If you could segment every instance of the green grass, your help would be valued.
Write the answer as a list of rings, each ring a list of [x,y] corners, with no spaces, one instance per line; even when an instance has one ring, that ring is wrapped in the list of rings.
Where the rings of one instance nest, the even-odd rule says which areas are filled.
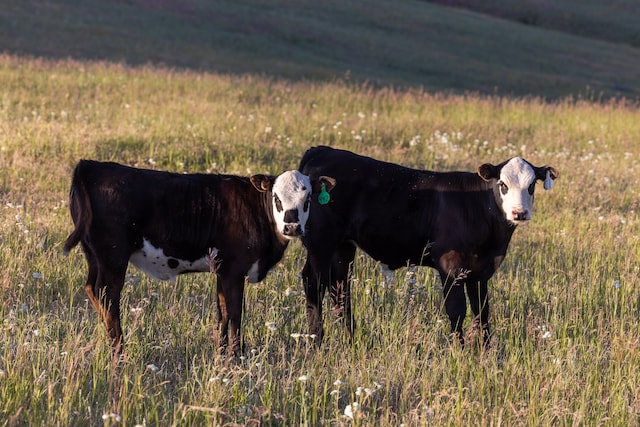
[[[640,323],[639,158],[640,129],[637,10],[631,2],[559,1],[552,3],[447,1],[479,13],[418,1],[325,2],[223,1],[0,1],[0,193],[0,425],[496,425],[640,425]],[[215,347],[215,283],[207,274],[183,276],[173,283],[155,281],[131,267],[122,299],[127,359],[114,366],[106,335],[82,289],[87,267],[79,250],[63,258],[60,247],[73,228],[66,201],[73,165],[83,157],[180,172],[275,173],[295,167],[306,148],[316,144],[332,145],[412,167],[445,170],[475,170],[479,164],[521,155],[534,163],[552,165],[562,174],[551,192],[538,191],[533,222],[517,230],[503,266],[490,282],[494,345],[489,351],[451,346],[439,280],[431,269],[397,270],[394,285],[385,285],[377,264],[360,252],[354,267],[353,308],[359,326],[351,343],[341,325],[325,310],[326,340],[318,350],[307,337],[305,306],[299,275],[306,254],[297,241],[262,283],[247,286],[243,333],[247,350],[241,359],[221,359]],[[352,420],[343,414],[356,401],[361,406]]]
[[[517,1],[459,2],[488,13],[476,13],[417,0],[385,1],[284,1],[262,0],[238,1],[168,0],[163,1],[37,0],[11,1],[0,1],[0,49],[8,53],[60,59],[101,60],[139,65],[151,64],[240,75],[249,74],[297,80],[333,81],[338,77],[379,86],[423,87],[431,91],[474,92],[512,96],[533,95],[553,99],[575,96],[598,99],[616,97],[639,98],[640,79],[636,70],[640,69],[638,21],[640,14],[631,2],[563,1],[548,5]]]
[[[287,82],[248,75],[236,76],[65,60],[28,59],[9,55],[0,57],[0,211],[0,425],[320,425],[638,425],[640,417],[640,331],[638,277],[640,272],[639,169],[640,112],[637,105],[622,101],[593,102],[431,94],[419,89],[396,90],[346,82]],[[473,170],[480,164],[522,154],[535,164],[552,164],[562,174],[552,191],[537,194],[535,220],[517,230],[505,262],[490,284],[495,345],[484,353],[471,344],[464,349],[450,345],[438,277],[429,269],[416,269],[414,284],[404,268],[395,273],[396,285],[384,286],[378,265],[359,253],[354,269],[354,312],[359,324],[352,344],[330,313],[325,318],[327,338],[318,350],[302,334],[307,333],[304,299],[299,278],[305,251],[295,242],[264,282],[247,287],[243,332],[247,351],[242,359],[221,359],[212,341],[216,327],[214,282],[207,274],[182,276],[174,284],[152,280],[131,267],[122,301],[127,359],[114,367],[104,329],[82,291],[87,267],[79,250],[63,258],[60,245],[73,228],[66,203],[71,171],[78,158],[93,158],[180,172],[276,173],[296,166],[305,148],[315,144],[328,144],[411,166],[444,170]],[[353,421],[344,415],[345,408],[355,401],[361,406]]]

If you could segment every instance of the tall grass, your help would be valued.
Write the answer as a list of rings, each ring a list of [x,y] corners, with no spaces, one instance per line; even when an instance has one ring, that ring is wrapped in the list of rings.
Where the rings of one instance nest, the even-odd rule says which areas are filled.
[[[4,425],[352,425],[639,425],[640,415],[639,225],[638,212],[640,117],[638,106],[620,101],[599,104],[575,99],[546,103],[538,99],[436,95],[417,90],[378,89],[345,83],[290,83],[249,76],[241,77],[85,62],[30,60],[5,55],[0,58],[0,210],[0,317],[0,423]],[[122,300],[127,358],[114,366],[105,333],[82,289],[87,268],[79,250],[63,258],[60,245],[72,228],[66,201],[72,166],[83,157],[180,172],[275,173],[295,167],[306,147],[325,143],[419,168],[474,170],[480,164],[522,155],[536,164],[551,164],[562,173],[553,191],[537,193],[535,220],[517,230],[505,262],[490,284],[494,345],[483,352],[472,344],[462,349],[450,344],[439,281],[430,269],[397,270],[393,284],[385,282],[376,263],[359,253],[354,266],[354,311],[358,324],[353,342],[327,308],[325,343],[317,350],[307,336],[304,298],[298,275],[304,261],[303,247],[295,242],[264,281],[247,287],[243,329],[246,352],[240,359],[221,358],[214,347],[215,285],[207,274],[182,276],[173,283],[154,281],[131,267]]]

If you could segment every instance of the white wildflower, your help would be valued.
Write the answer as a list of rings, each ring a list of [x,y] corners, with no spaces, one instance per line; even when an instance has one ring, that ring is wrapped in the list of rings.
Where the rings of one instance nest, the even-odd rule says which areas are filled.
[[[102,417],[103,420],[109,420],[109,419],[119,422],[123,419],[122,418],[120,415],[114,413],[110,413],[108,414],[103,414]]]
[[[270,331],[277,331],[277,329],[276,322],[272,321],[268,322],[266,322],[265,325]]]
[[[161,369],[159,367],[154,364],[149,364],[145,367],[149,370],[153,372],[157,372]]]
[[[309,376],[305,375],[301,375],[303,376],[298,377],[298,380],[304,382],[309,380]]]
[[[360,407],[360,406],[358,402],[354,402],[351,404],[346,406],[344,410],[344,415],[351,419],[355,419],[354,418]]]

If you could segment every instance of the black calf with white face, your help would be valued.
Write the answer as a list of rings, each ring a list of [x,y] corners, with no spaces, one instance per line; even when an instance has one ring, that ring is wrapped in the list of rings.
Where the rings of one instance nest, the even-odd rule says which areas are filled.
[[[487,342],[490,335],[488,282],[505,257],[511,237],[517,225],[531,219],[536,180],[545,181],[545,189],[551,188],[559,173],[550,166],[536,167],[518,157],[497,165],[483,164],[476,172],[441,172],[413,169],[328,147],[315,147],[307,151],[300,162],[299,170],[311,178],[328,174],[340,183],[331,194],[331,203],[323,207],[313,197],[307,233],[301,238],[308,255],[302,274],[307,300],[307,313],[310,331],[321,342],[323,334],[322,300],[328,287],[334,307],[332,312],[341,316],[351,332],[354,326],[350,298],[351,270],[357,247],[392,270],[409,265],[424,265],[436,269],[442,281],[445,299],[445,309],[451,323],[451,331],[462,341],[468,302]]]
[[[161,280],[170,280],[181,274],[193,272],[210,272],[216,275],[218,314],[218,342],[222,351],[229,345],[234,354],[240,350],[240,331],[245,280],[258,283],[281,258],[290,239],[302,235],[309,215],[308,201],[314,189],[324,188],[328,192],[334,185],[334,179],[323,177],[313,180],[297,171],[288,171],[279,176],[255,175],[249,178],[231,175],[181,174],[132,168],[114,163],[80,161],[75,169],[70,194],[70,208],[75,227],[64,246],[65,253],[80,243],[88,263],[88,275],[85,290],[93,306],[102,318],[116,353],[121,350],[122,332],[120,321],[120,296],[129,262],[146,273]]]
[[[558,177],[558,172],[550,166],[536,167],[521,158],[516,157],[496,166],[489,164],[484,164],[478,168],[478,173],[484,180],[489,181],[495,180],[494,194],[497,202],[507,220],[515,224],[531,220],[536,180],[544,181],[544,190],[550,190],[553,186],[553,181]]]
[[[278,232],[287,239],[292,239],[303,235],[309,215],[309,206],[312,193],[319,193],[323,185],[326,191],[330,191],[335,184],[335,180],[325,176],[321,176],[312,182],[309,177],[295,170],[285,172],[274,179],[263,175],[254,175],[251,179],[255,187],[262,191],[272,191],[273,214]]]

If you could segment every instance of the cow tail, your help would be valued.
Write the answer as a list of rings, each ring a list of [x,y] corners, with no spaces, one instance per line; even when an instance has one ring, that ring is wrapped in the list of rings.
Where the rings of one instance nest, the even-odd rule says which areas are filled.
[[[76,166],[73,177],[69,197],[69,206],[72,218],[75,225],[74,231],[70,234],[65,243],[63,249],[63,254],[66,255],[88,234],[92,219],[92,210],[89,195],[81,175],[83,163],[82,161]]]

